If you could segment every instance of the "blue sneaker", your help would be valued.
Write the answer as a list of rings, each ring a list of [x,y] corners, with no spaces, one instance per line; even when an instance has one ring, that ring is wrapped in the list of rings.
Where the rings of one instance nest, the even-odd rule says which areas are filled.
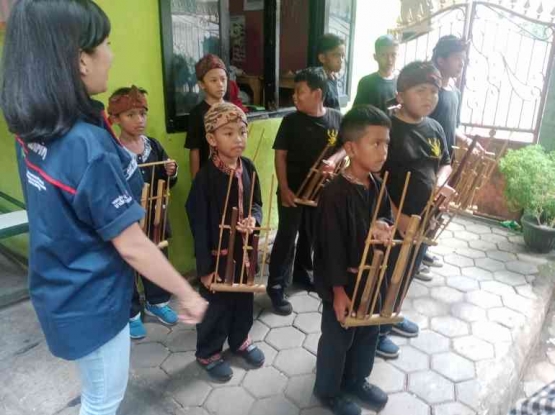
[[[141,317],[140,312],[137,316],[129,320],[130,330],[130,337],[133,339],[141,339],[145,337],[146,337],[147,332],[145,327],[141,319]]]
[[[145,307],[145,312],[147,315],[155,317],[164,324],[169,325],[175,325],[178,321],[178,316],[170,306],[166,304],[164,305],[152,305],[147,303]]]
[[[402,321],[392,326],[392,331],[397,334],[403,337],[416,337],[419,333],[419,329],[418,325],[405,318]]]
[[[379,339],[376,351],[376,355],[386,359],[396,359],[399,355],[399,347],[387,336],[380,336]]]

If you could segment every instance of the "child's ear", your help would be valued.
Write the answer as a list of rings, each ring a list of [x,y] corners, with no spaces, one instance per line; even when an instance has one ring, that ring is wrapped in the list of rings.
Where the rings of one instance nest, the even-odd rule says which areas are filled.
[[[353,158],[354,158],[356,154],[353,142],[349,141],[348,141],[344,144],[344,148],[346,152],[348,157],[352,159]]]
[[[204,82],[201,79],[200,81],[199,79],[198,84],[200,88],[200,89],[204,91],[206,87]]]
[[[213,133],[207,133],[206,135],[206,139],[210,147],[217,148],[217,142]]]
[[[377,54],[375,53],[374,52],[373,57],[376,62],[378,62]]]
[[[396,101],[400,104],[402,105],[404,103],[403,94],[402,92],[397,92],[396,95]]]
[[[326,59],[325,60],[325,55],[324,53],[320,53],[319,55],[318,53],[318,58],[319,62],[323,65],[325,63]]]
[[[110,123],[116,125],[114,124],[119,124],[119,117],[117,116],[110,115],[109,118]]]

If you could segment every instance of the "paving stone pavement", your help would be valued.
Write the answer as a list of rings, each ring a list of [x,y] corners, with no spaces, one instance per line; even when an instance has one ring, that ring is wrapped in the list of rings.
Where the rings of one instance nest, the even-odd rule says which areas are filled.
[[[457,217],[442,235],[440,245],[431,249],[445,263],[444,268],[433,268],[434,279],[427,283],[415,281],[411,287],[403,311],[406,316],[420,325],[421,334],[411,340],[392,337],[401,347],[400,358],[388,361],[377,358],[370,380],[389,393],[389,403],[380,415],[480,415],[504,415],[518,385],[521,368],[539,333],[553,289],[549,264],[555,257],[527,253],[520,236],[485,222]],[[266,363],[262,369],[251,369],[239,358],[228,354],[235,375],[227,385],[213,382],[195,362],[194,354],[196,333],[194,327],[181,325],[170,329],[148,320],[148,338],[133,343],[129,388],[119,414],[130,415],[168,414],[183,415],[323,415],[330,414],[312,394],[316,360],[315,354],[320,331],[321,307],[317,295],[301,291],[290,293],[295,313],[288,317],[277,316],[268,311],[270,301],[263,295],[257,296],[252,337],[266,355]],[[29,303],[25,302],[0,311],[0,413],[7,415],[34,414],[77,415],[79,384],[72,364],[55,359],[48,352]],[[534,369],[546,381],[555,374],[555,347],[549,349],[549,360]],[[555,324],[550,336],[555,337]],[[374,414],[366,409],[363,414]]]

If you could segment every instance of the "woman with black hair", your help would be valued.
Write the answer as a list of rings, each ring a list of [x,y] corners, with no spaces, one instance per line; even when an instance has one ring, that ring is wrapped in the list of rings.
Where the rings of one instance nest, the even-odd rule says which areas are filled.
[[[28,212],[30,240],[29,273],[31,298],[51,352],[58,357],[76,361],[82,381],[81,415],[114,415],[124,395],[128,377],[130,345],[128,321],[133,285],[133,269],[178,297],[181,308],[181,320],[190,324],[199,323],[207,305],[169,263],[158,249],[144,234],[137,223],[145,213],[138,203],[142,188],[142,178],[136,162],[123,148],[112,133],[101,108],[89,97],[105,91],[112,58],[108,38],[111,24],[104,12],[91,0],[18,0],[8,21],[5,39],[0,104],[11,132],[15,133],[19,171]]]

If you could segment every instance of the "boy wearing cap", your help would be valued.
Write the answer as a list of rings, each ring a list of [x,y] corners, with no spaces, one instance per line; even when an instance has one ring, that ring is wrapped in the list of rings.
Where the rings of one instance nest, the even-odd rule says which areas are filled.
[[[209,303],[205,318],[197,327],[197,360],[211,376],[220,381],[228,381],[233,375],[231,368],[221,354],[226,339],[232,352],[241,356],[252,366],[259,367],[264,364],[264,353],[251,342],[249,332],[253,324],[253,293],[235,293],[213,292],[209,290],[215,269],[219,246],[220,228],[226,198],[229,197],[225,221],[225,225],[230,225],[232,207],[237,207],[239,211],[239,222],[236,230],[245,237],[252,237],[253,227],[258,226],[262,223],[262,203],[259,181],[251,182],[255,168],[252,161],[242,156],[247,140],[247,120],[243,111],[233,104],[225,102],[213,105],[205,116],[206,139],[211,149],[211,158],[199,171],[193,182],[186,206],[195,246],[197,273],[201,282],[199,292]],[[236,237],[234,247],[235,273],[237,280],[240,276],[243,259],[243,237]],[[216,272],[218,278],[224,276],[227,259],[229,233],[224,232],[220,252],[219,268]],[[252,216],[247,217],[252,186],[254,186]],[[233,176],[229,193],[228,188],[230,176]]]
[[[195,70],[200,89],[204,91],[205,96],[203,101],[196,105],[190,112],[185,147],[190,150],[189,157],[191,178],[193,179],[199,170],[210,159],[210,150],[206,138],[206,134],[204,124],[204,116],[213,105],[224,102],[224,97],[227,91],[228,79],[226,67],[224,63],[218,56],[211,54],[207,54],[196,63]]]
[[[324,107],[332,108],[338,110],[341,108],[339,100],[338,81],[338,75],[342,68],[345,57],[345,41],[335,34],[328,33],[323,35],[319,40],[317,48],[318,59],[325,73],[327,80],[327,90],[324,101]]]
[[[378,71],[362,78],[359,82],[357,90],[357,94],[353,105],[372,105],[387,113],[388,107],[388,103],[395,98],[396,92],[396,78],[394,72],[399,46],[398,42],[391,35],[385,35],[378,38],[375,42],[375,51],[374,58],[378,64]]]
[[[397,100],[401,107],[392,118],[392,124],[388,157],[383,170],[389,172],[387,187],[391,200],[394,214],[400,214],[399,231],[404,234],[411,215],[422,215],[432,193],[439,188],[448,202],[455,191],[447,185],[442,186],[447,180],[451,172],[451,162],[447,148],[444,131],[439,123],[429,117],[437,104],[439,90],[441,86],[441,75],[431,62],[417,62],[405,66],[399,75],[397,83]],[[418,334],[418,326],[406,319],[392,327],[393,332],[412,338]],[[407,172],[412,172],[402,212],[398,210]],[[424,248],[420,249],[414,268],[417,271],[421,265]],[[391,261],[394,261],[400,247],[394,247],[391,254]]]
[[[111,123],[119,125],[121,132],[119,138],[122,145],[136,160],[140,164],[169,160],[168,155],[158,140],[144,135],[147,123],[148,111],[148,104],[145,90],[133,86],[118,89],[111,96],[109,100],[108,111]],[[171,294],[147,279],[140,276],[142,283],[146,300],[144,310],[145,314],[155,317],[166,325],[173,325],[177,323],[178,317],[174,311],[169,305]],[[178,167],[176,162],[172,161],[162,165],[140,169],[145,182],[150,183],[154,174],[154,182],[170,179],[169,184],[171,188],[176,184]],[[136,339],[144,338],[146,334],[146,329],[141,319],[141,309],[140,296],[135,284],[130,314],[130,337]],[[167,220],[165,234],[167,238],[171,237],[171,229]],[[166,248],[162,251],[166,256],[169,255]],[[152,228],[150,234],[154,234]]]

